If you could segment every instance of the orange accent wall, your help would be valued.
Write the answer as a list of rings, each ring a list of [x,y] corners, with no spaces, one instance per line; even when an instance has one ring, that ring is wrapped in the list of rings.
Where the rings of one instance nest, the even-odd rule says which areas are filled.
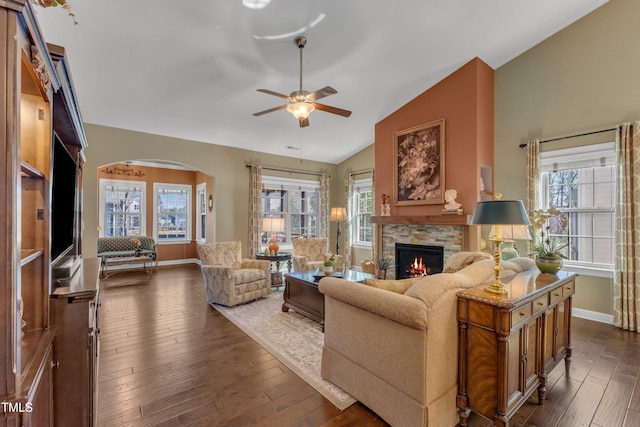
[[[198,172],[183,170],[117,163],[98,168],[98,179],[110,179],[139,181],[146,182],[146,235],[153,236],[153,186],[154,182],[192,185],[192,234],[189,243],[166,244],[158,245],[158,261],[198,258],[195,240],[196,226],[196,186],[205,181],[207,185],[207,196],[213,194],[214,184],[214,179],[208,175]],[[214,235],[214,224],[213,211],[208,211],[207,220],[207,241],[213,241]]]
[[[458,190],[457,202],[462,203],[465,214],[471,214],[480,196],[480,165],[493,166],[494,116],[494,70],[477,57],[417,97],[375,125],[375,215],[380,215],[380,194],[392,195],[394,184],[394,161],[397,161],[394,152],[394,133],[406,129],[443,118],[445,122],[444,156],[445,160],[445,179],[442,191],[452,188]],[[440,215],[444,204],[394,206],[395,201],[391,199],[391,215],[407,216],[420,215]]]

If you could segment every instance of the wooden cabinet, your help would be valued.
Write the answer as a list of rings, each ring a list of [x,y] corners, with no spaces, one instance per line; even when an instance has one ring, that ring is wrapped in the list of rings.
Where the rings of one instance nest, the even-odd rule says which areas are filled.
[[[0,224],[2,238],[0,248],[0,402],[7,405],[0,414],[0,426],[53,426],[56,413],[54,402],[54,373],[58,363],[56,357],[56,328],[51,322],[50,294],[53,290],[51,277],[52,265],[52,225],[53,138],[56,128],[70,137],[65,143],[78,148],[73,152],[79,156],[86,144],[70,84],[68,70],[61,68],[59,58],[54,59],[42,35],[30,2],[26,0],[8,0],[0,2],[0,135]],[[73,214],[75,222],[79,224],[80,212]],[[63,188],[63,192],[73,191],[77,188]]]
[[[99,259],[91,259],[83,259],[80,271],[68,280],[56,280],[55,289],[51,296],[51,324],[56,326],[56,336],[54,342],[54,352],[57,368],[54,373],[55,426],[95,426],[95,400],[97,391],[95,381],[97,370],[97,356],[99,332],[98,323],[99,297],[98,287]]]
[[[7,425],[52,425],[51,384],[51,366],[53,331],[49,326],[49,242],[50,158],[53,66],[30,5],[23,1],[1,2],[0,11],[0,98],[2,102],[0,106],[0,168],[2,176],[0,183],[0,221],[3,239],[0,249],[0,348],[0,402],[7,402],[9,411],[0,417],[6,417]]]
[[[473,411],[493,421],[498,426],[508,426],[510,418],[537,389],[540,405],[545,398],[547,373],[564,359],[567,371],[570,365],[571,355],[570,335],[572,296],[575,290],[575,275],[563,272],[556,275],[542,274],[536,269],[515,275],[505,282],[510,292],[505,296],[487,293],[482,286],[458,293],[459,350],[459,388],[457,400],[460,416],[460,426],[465,426],[469,412]]]
[[[28,427],[53,426],[53,413],[54,409],[52,388],[53,382],[53,370],[55,366],[53,359],[51,343],[47,343],[42,356],[34,359],[42,361],[38,368],[35,372],[36,378],[29,382],[33,385],[31,390],[27,393],[25,401],[20,402],[19,412],[21,413],[21,426]]]

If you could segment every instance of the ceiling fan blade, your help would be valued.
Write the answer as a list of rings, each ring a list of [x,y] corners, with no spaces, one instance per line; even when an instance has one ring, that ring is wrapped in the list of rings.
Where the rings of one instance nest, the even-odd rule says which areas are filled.
[[[287,95],[281,94],[270,90],[264,89],[257,89],[257,91],[279,97],[285,99],[290,100],[290,97]]]
[[[327,86],[314,92],[306,96],[310,101],[314,101],[323,98],[337,93],[337,91],[331,87]]]
[[[340,115],[344,117],[348,117],[350,116],[352,112],[347,110],[342,109],[318,103],[315,103],[315,107],[316,109],[335,114]]]
[[[300,128],[309,126],[309,122],[308,118],[301,118],[300,120],[299,118]]]
[[[283,105],[255,113],[252,114],[255,116],[260,116],[265,114],[283,109],[287,107],[287,105]]]

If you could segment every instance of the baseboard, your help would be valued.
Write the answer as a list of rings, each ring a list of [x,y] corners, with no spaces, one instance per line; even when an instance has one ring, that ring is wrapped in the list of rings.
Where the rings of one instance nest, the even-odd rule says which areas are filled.
[[[201,261],[198,259],[193,258],[189,259],[182,259],[174,260],[158,261],[157,266],[163,266],[178,265],[195,263],[196,264],[201,265]],[[135,268],[142,268],[142,263],[139,264],[133,264],[121,265],[109,266],[108,271],[121,270],[125,270]],[[151,262],[147,261],[147,265],[153,265],[155,268],[155,263],[149,263]]]
[[[608,324],[613,324],[613,315],[598,312],[576,308],[572,308],[572,316],[585,319]]]
[[[187,264],[194,263],[200,265],[201,265],[201,261],[199,259],[191,258],[189,259],[184,259],[172,260],[160,261],[158,262],[158,266],[178,265],[183,264]]]

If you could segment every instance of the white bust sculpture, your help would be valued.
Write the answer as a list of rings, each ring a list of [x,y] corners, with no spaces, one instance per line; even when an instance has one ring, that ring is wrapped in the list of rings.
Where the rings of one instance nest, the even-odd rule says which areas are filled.
[[[457,196],[457,191],[454,189],[449,189],[445,191],[444,197],[446,202],[447,202],[444,207],[447,210],[456,210],[460,209],[461,205],[461,204],[456,202],[455,200]]]

